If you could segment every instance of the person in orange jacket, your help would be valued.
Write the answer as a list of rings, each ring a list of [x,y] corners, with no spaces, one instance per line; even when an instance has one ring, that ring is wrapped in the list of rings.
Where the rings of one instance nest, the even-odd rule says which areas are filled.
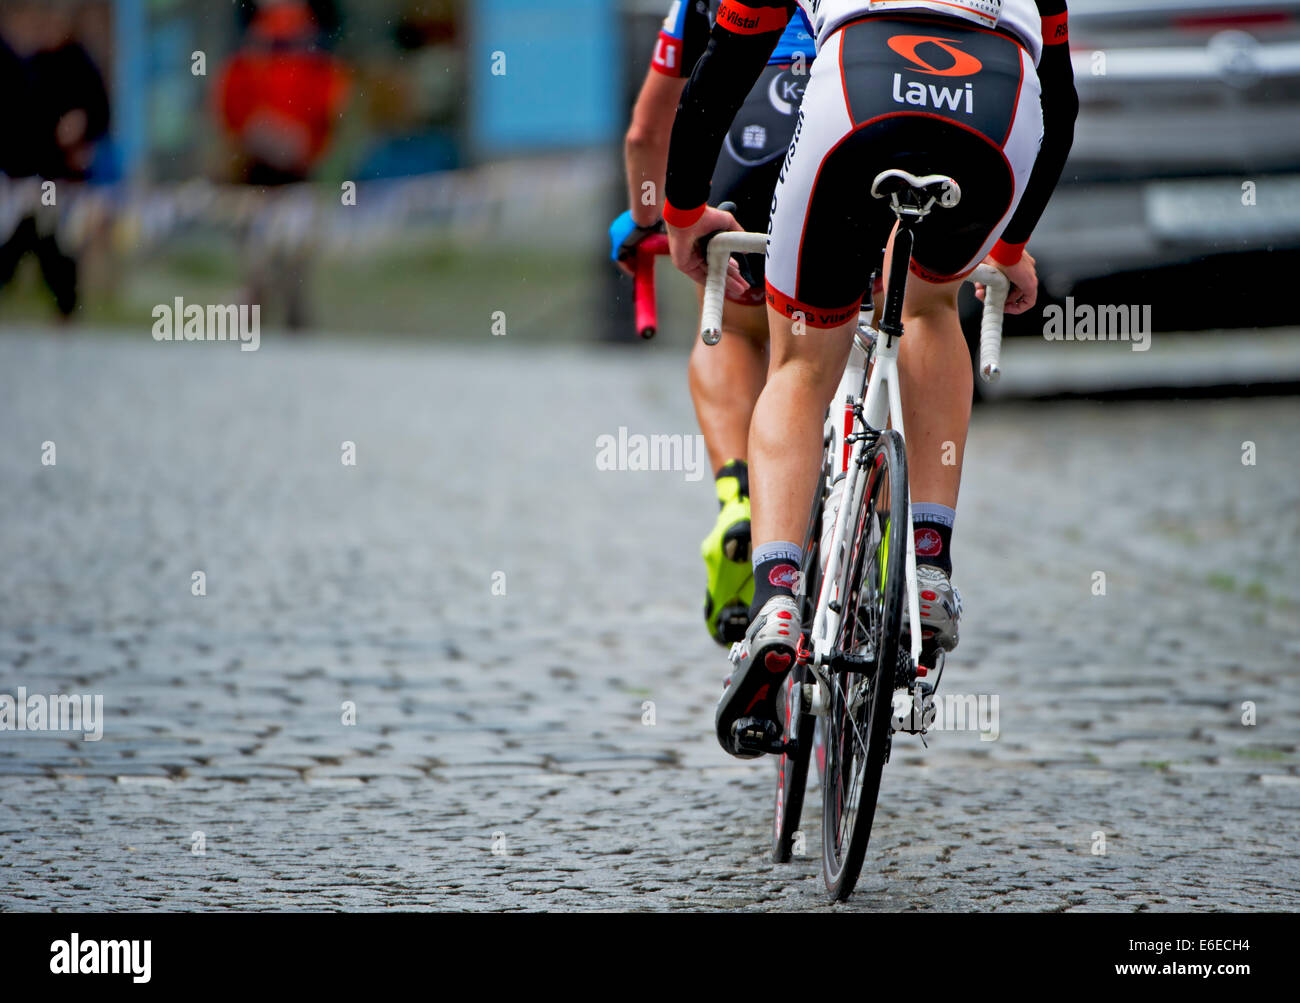
[[[250,23],[244,43],[222,68],[215,90],[217,116],[238,151],[239,165],[235,173],[243,183],[271,189],[244,234],[247,281],[241,300],[250,304],[263,304],[272,296],[284,304],[284,322],[291,331],[309,327],[307,280],[315,214],[313,197],[294,185],[307,180],[324,155],[347,100],[350,79],[345,64],[322,47],[322,27],[309,4],[300,0],[261,0]]]
[[[308,4],[299,0],[268,0],[260,5],[250,25],[244,45],[224,65],[217,84],[217,104],[220,121],[245,160],[242,180],[255,185],[279,185],[305,180],[324,154],[348,97],[349,75],[343,62],[319,46],[320,28]]]

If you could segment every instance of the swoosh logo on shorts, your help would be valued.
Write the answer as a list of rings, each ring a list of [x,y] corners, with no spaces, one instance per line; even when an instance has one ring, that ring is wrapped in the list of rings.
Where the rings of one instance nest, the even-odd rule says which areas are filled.
[[[894,51],[919,68],[922,73],[944,76],[974,76],[982,70],[982,62],[976,57],[952,46],[962,44],[959,40],[920,35],[904,35],[892,35],[887,41],[888,46]],[[945,69],[939,69],[915,53],[917,47],[929,42],[941,49],[953,58],[953,65]]]

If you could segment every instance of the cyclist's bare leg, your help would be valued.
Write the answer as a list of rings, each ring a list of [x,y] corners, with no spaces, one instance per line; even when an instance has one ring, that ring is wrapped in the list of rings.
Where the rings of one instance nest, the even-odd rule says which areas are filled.
[[[973,377],[969,353],[960,322],[956,299],[962,281],[933,284],[912,273],[908,277],[902,315],[905,334],[899,344],[898,371],[906,434],[910,489],[913,503],[926,502],[956,508],[973,393]],[[893,243],[892,234],[884,257],[886,284]]]
[[[724,307],[722,339],[714,346],[708,346],[696,337],[688,366],[690,392],[711,464],[710,470],[715,472],[731,459],[747,459],[750,421],[766,376],[768,331],[766,305],[749,306],[727,301]],[[697,291],[702,301],[702,287]]]
[[[898,371],[906,434],[910,486],[912,501],[935,503],[956,509],[970,415],[973,387],[972,367],[957,308],[957,295],[961,282],[930,284],[912,274],[904,300],[903,319],[905,334],[899,345]]]
[[[806,328],[804,334],[794,335],[792,321],[769,307],[768,322],[771,335],[771,349],[767,381],[755,407],[749,438],[753,538],[755,546],[774,541],[798,542],[802,539],[821,461],[824,416],[846,364],[857,317],[836,329]]]

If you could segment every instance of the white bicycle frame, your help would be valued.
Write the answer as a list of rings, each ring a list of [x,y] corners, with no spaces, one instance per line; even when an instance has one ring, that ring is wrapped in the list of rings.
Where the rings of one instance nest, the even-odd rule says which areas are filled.
[[[845,415],[854,414],[854,434],[893,428],[906,442],[897,370],[898,339],[885,336],[871,324],[871,310],[864,305],[859,316],[859,328],[834,400],[844,401]],[[829,551],[822,554],[825,564],[813,624],[809,627],[810,669],[830,692],[831,685],[827,670],[842,621],[843,565],[850,542],[851,523],[844,515],[857,512],[867,481],[857,455],[844,458],[842,433],[833,402],[826,417],[831,446],[842,458],[839,465],[845,484],[833,521]],[[712,237],[707,250],[708,271],[701,320],[701,337],[710,346],[720,339],[727,264],[731,253],[764,253],[768,236],[754,233],[724,232]],[[980,343],[980,374],[988,384],[999,378],[1003,312],[1009,284],[1004,274],[991,266],[980,264],[967,280],[986,284]],[[916,582],[915,546],[909,489],[906,535],[906,583],[913,665],[919,664],[922,643]],[[814,691],[814,712],[821,713],[821,686]],[[864,396],[861,391],[867,365],[872,365]],[[874,337],[874,346],[863,340]],[[856,417],[859,403],[861,418]]]

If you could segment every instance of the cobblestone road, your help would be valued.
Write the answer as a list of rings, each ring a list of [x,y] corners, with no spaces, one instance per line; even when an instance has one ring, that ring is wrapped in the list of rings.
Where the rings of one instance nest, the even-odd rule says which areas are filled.
[[[64,734],[0,731],[0,909],[823,909],[817,795],[810,791],[806,856],[780,868],[768,862],[771,764],[730,761],[710,735],[724,661],[699,624],[699,541],[712,514],[709,485],[672,472],[598,471],[595,442],[602,433],[694,433],[680,352],[645,345],[603,354],[533,349],[502,337],[476,349],[267,342],[254,354],[226,345],[7,335],[0,342],[0,693],[103,694],[103,740]],[[1042,910],[1293,909],[1300,905],[1300,603],[1297,408],[1293,399],[1189,403],[988,406],[976,414],[955,551],[968,614],[943,689],[999,697],[997,741],[959,730],[896,742],[863,879],[847,909]],[[343,441],[356,443],[356,466],[341,463]],[[206,596],[190,592],[197,570],[206,573]],[[56,465],[41,465],[44,442],[55,443]]]

